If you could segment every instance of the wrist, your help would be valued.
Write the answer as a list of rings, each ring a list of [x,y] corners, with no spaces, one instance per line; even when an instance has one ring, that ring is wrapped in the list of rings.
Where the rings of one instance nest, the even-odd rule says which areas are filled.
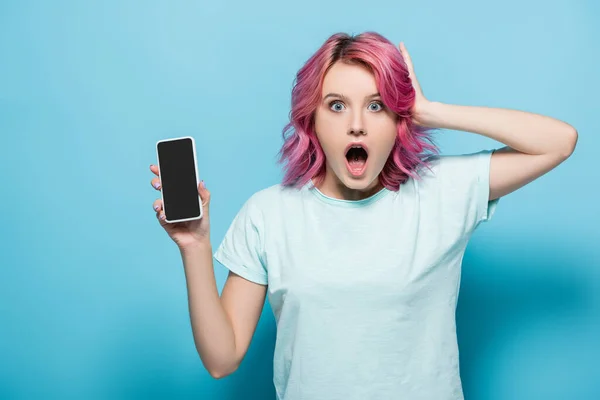
[[[196,253],[200,251],[205,251],[209,250],[212,251],[212,247],[210,241],[210,239],[205,239],[207,240],[203,240],[191,243],[185,245],[179,246],[179,249],[182,254],[191,253]]]
[[[414,118],[416,123],[422,126],[429,128],[440,128],[440,121],[439,117],[440,113],[440,109],[444,106],[441,102],[433,101],[426,101],[419,109],[415,110],[415,114]]]

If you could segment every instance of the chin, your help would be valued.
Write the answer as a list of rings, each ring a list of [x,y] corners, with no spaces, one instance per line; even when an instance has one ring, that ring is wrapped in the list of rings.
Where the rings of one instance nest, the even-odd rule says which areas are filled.
[[[357,177],[350,175],[346,172],[343,181],[344,185],[350,189],[359,190],[364,191],[369,189],[373,186],[377,184],[377,182],[373,182],[373,180],[370,174],[366,173],[359,177]]]

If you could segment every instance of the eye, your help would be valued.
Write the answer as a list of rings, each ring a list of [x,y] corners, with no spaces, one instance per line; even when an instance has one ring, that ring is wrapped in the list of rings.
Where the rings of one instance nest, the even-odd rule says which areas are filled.
[[[377,101],[378,102],[373,102],[369,104],[369,110],[375,112],[380,111],[383,109],[383,105],[381,102]],[[373,107],[374,106],[376,107]]]
[[[344,107],[344,106],[340,101],[336,100],[337,101],[332,101],[329,105],[331,110],[337,112],[343,111]]]

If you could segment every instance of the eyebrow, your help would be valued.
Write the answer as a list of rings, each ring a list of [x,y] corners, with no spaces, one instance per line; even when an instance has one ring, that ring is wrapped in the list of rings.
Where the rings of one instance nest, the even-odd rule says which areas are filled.
[[[343,99],[347,101],[348,99],[347,97],[341,94],[335,93],[328,93],[325,97],[324,95],[323,101],[330,97],[337,97]],[[365,97],[367,99],[378,97],[380,97],[380,93],[378,92],[376,93],[375,93]]]

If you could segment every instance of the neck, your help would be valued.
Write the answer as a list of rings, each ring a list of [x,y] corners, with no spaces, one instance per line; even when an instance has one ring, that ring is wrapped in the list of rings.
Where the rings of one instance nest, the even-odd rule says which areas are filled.
[[[355,186],[351,187],[346,186],[334,173],[328,171],[320,185],[314,185],[325,195],[336,199],[356,201],[370,197],[384,188],[378,177],[372,182],[367,185],[364,183],[357,181]]]

